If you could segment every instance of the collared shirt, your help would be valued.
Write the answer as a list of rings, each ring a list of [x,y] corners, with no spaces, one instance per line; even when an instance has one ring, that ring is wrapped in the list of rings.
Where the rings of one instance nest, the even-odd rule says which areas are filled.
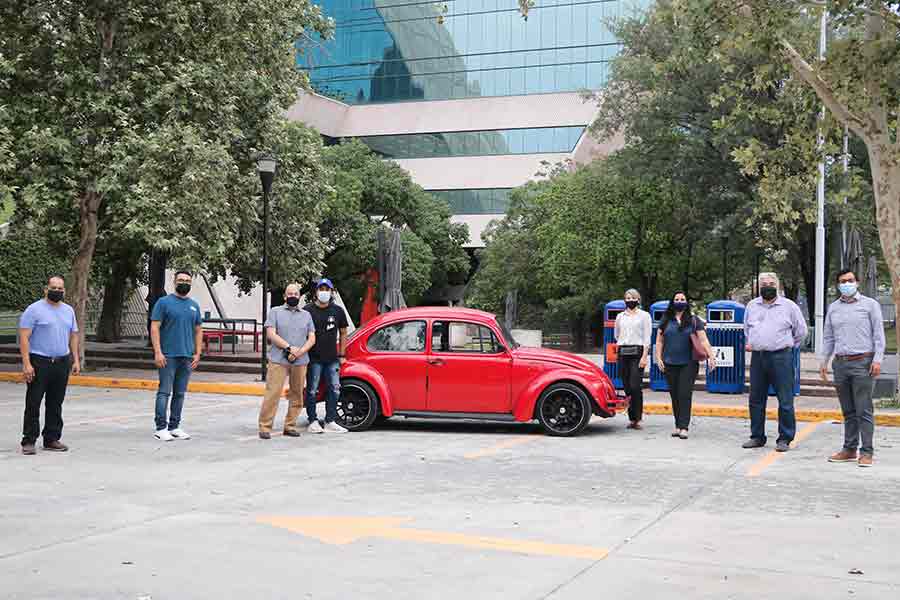
[[[286,305],[282,305],[271,309],[267,316],[265,328],[275,328],[275,333],[285,340],[291,346],[301,347],[307,342],[309,335],[315,332],[315,327],[312,317],[309,312],[299,307],[292,308]],[[299,357],[292,363],[284,356],[284,350],[271,343],[269,351],[269,359],[272,363],[288,366],[302,366],[309,364],[309,357],[307,353]]]
[[[881,308],[878,302],[857,292],[851,299],[841,298],[830,304],[824,323],[822,355],[819,357],[824,367],[832,355],[848,355],[874,353],[873,362],[881,363],[884,357],[885,341]]]
[[[776,351],[799,346],[805,339],[809,329],[798,305],[789,299],[779,295],[772,303],[767,303],[760,297],[754,299],[747,306],[745,316],[745,328],[747,342],[753,351]]]
[[[74,311],[70,305],[61,302],[56,305],[45,299],[30,304],[20,317],[19,328],[32,330],[29,339],[31,353],[50,358],[64,357],[70,353],[69,343],[71,334],[78,332],[78,328]]]
[[[635,346],[642,346],[649,347],[651,343],[652,323],[650,314],[644,310],[639,310],[632,314],[627,311],[623,311],[616,317],[615,324],[615,336],[618,346],[624,346],[628,345]]]

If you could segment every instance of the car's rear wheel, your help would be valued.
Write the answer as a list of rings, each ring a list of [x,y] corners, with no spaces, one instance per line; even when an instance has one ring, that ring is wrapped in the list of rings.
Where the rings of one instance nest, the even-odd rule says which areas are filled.
[[[337,416],[336,421],[341,425],[351,431],[363,431],[372,426],[379,414],[379,399],[373,388],[368,384],[362,381],[354,379],[341,381],[341,391],[337,406]]]
[[[592,414],[590,400],[584,390],[577,386],[572,384],[560,382],[550,385],[540,396],[536,405],[536,417],[546,433],[553,436],[570,436],[578,434],[587,426]]]

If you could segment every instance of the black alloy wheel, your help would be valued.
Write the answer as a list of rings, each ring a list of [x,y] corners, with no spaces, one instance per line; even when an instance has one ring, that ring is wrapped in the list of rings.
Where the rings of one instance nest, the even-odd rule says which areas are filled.
[[[548,435],[555,436],[569,436],[576,435],[586,427],[590,420],[592,414],[590,400],[585,392],[578,386],[567,383],[557,383],[550,386],[541,394],[536,407],[536,417]]]
[[[362,431],[368,429],[375,421],[379,413],[379,401],[377,395],[370,385],[362,381],[354,379],[341,381],[341,391],[337,405],[337,415],[336,422],[350,431]]]

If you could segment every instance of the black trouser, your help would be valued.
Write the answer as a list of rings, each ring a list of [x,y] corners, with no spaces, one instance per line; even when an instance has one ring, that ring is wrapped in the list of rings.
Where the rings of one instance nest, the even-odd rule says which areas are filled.
[[[687,365],[665,365],[665,375],[669,388],[676,428],[688,430],[691,418],[693,387],[699,371],[699,362],[691,360]]]
[[[643,400],[642,385],[644,369],[640,367],[641,355],[624,357],[620,355],[618,358],[619,372],[626,395],[630,397],[630,404],[628,410],[629,419],[633,422],[642,421],[643,405]],[[638,347],[641,351],[643,354],[643,347]]]
[[[62,406],[68,382],[71,365],[70,356],[51,359],[31,353],[30,360],[35,372],[33,380],[27,385],[22,444],[34,444],[40,432],[40,405],[46,395],[45,412],[45,423],[42,435],[45,443],[57,441],[61,438],[63,429]]]

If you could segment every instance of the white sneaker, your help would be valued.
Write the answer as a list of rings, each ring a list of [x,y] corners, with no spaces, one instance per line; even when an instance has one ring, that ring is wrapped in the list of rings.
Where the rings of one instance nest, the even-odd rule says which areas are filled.
[[[185,440],[191,439],[191,436],[187,432],[180,428],[173,429],[169,432],[174,439],[178,439]]]
[[[335,422],[326,422],[324,427],[324,431],[328,433],[347,433],[348,431],[347,429],[341,426]]]
[[[162,441],[167,442],[171,441],[175,439],[171,433],[166,429],[160,429],[155,432],[155,436],[158,440]]]
[[[308,433],[319,434],[324,433],[324,430],[318,420],[316,420],[309,425],[307,429]]]

